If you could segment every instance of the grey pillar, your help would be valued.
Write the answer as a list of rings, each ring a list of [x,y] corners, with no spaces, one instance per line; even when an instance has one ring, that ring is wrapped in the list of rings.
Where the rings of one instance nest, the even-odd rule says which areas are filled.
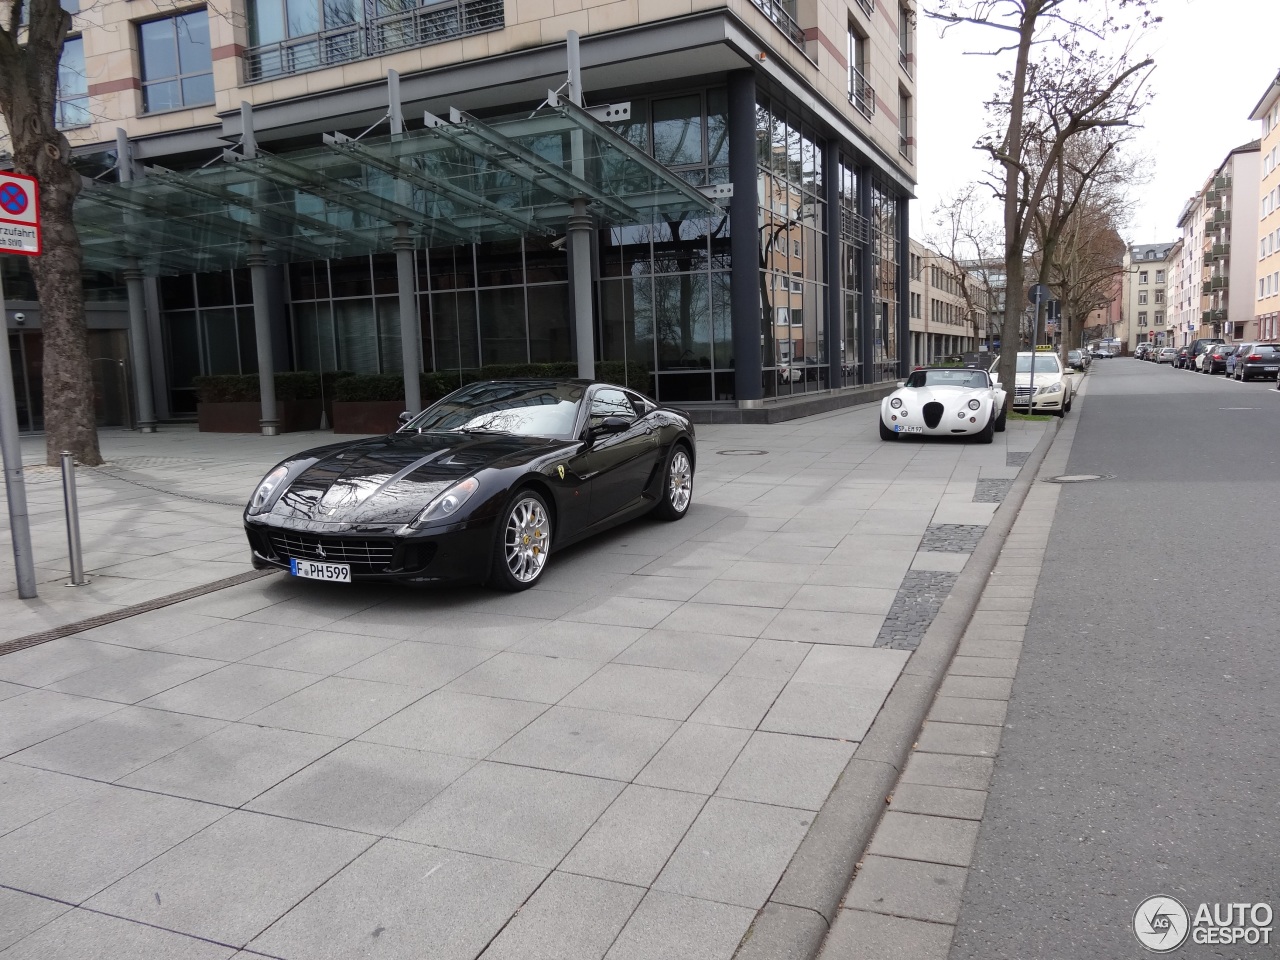
[[[393,242],[397,264],[399,319],[401,341],[406,410],[415,414],[422,409],[420,382],[421,363],[420,354],[418,312],[416,296],[416,276],[414,258],[414,241],[407,234],[407,225],[397,224],[398,235]]]
[[[749,69],[728,74],[728,115],[730,180],[735,186],[729,206],[731,234],[730,239],[731,263],[730,288],[731,319],[735,373],[735,396],[739,407],[760,407],[763,399],[761,338],[767,327],[763,320],[760,290],[760,245],[756,129],[756,93],[754,73]]]
[[[868,226],[860,254],[861,261],[862,289],[860,293],[859,326],[860,356],[863,384],[869,384],[875,381],[875,332],[876,310],[875,256],[876,228],[871,222],[872,202],[872,183],[869,168],[864,166],[858,169],[857,187],[858,191],[858,212],[864,224]]]
[[[137,429],[142,433],[154,433],[157,429],[152,387],[151,368],[143,274],[134,258],[130,266],[123,273],[126,284],[128,302],[130,347],[137,417]]]
[[[898,378],[906,378],[911,368],[910,332],[909,319],[909,200],[905,197],[899,197],[896,202],[897,210],[898,254],[896,285],[897,295],[896,317],[898,350]]]
[[[825,324],[829,369],[829,387],[843,386],[842,357],[841,347],[844,335],[843,310],[843,274],[841,258],[843,211],[840,198],[840,143],[833,138],[827,141],[823,155],[823,168],[826,222],[825,270],[827,279]]]
[[[570,284],[573,295],[573,312],[578,370],[578,377],[585,379],[594,379],[594,350],[593,281],[590,243],[594,220],[586,211],[586,200],[579,199],[574,201],[572,214],[567,221],[567,236],[571,266]]]
[[[274,386],[274,366],[271,321],[271,301],[267,271],[267,259],[263,253],[260,241],[251,241],[247,261],[250,269],[253,298],[257,354],[260,381],[261,431],[264,436],[276,436],[279,431],[279,424]]]

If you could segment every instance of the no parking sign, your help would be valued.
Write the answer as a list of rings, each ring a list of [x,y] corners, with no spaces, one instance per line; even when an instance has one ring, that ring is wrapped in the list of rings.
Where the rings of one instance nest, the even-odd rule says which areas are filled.
[[[11,253],[38,257],[42,253],[38,185],[34,178],[18,174],[0,172],[0,253]]]

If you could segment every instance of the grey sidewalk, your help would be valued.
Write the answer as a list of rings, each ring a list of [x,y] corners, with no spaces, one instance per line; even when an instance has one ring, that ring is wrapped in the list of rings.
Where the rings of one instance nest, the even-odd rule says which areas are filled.
[[[526,594],[341,587],[270,577],[0,658],[0,913],[3,956],[230,956],[241,948],[287,958],[352,957],[730,958],[902,669],[924,621],[901,615],[956,573],[998,504],[974,500],[1016,474],[1015,455],[1032,449],[1044,426],[1016,422],[991,445],[878,441],[874,410],[864,409],[780,425],[700,427],[695,509],[677,525],[640,521],[554,557],[543,584]],[[113,591],[164,592],[245,569],[237,508],[168,496],[109,477],[85,477],[85,523],[104,524],[91,549],[152,558],[101,563],[101,599],[48,582],[35,616],[17,599],[0,599],[6,623],[74,619],[84,607],[122,602]],[[105,448],[131,479],[194,497],[238,502],[275,458],[316,438],[219,437],[172,431],[151,437],[108,437]],[[54,565],[61,530],[54,483],[37,528],[41,566]],[[154,509],[168,515],[166,536],[147,536]]]

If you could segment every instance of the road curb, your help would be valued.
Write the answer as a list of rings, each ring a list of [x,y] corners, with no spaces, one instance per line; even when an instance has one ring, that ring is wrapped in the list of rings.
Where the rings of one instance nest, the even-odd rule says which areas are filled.
[[[759,912],[735,953],[735,960],[811,960],[819,952],[860,861],[909,756],[918,733],[1009,534],[1063,421],[1055,417],[1027,460],[950,593],[822,807],[763,909]]]

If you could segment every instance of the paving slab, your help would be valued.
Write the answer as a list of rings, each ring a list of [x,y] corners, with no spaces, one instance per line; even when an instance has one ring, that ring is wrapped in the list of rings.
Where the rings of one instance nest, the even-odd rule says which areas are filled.
[[[55,957],[79,960],[118,960],[125,957],[167,960],[226,960],[235,954],[234,948],[211,943],[146,925],[81,909],[70,909],[17,943],[5,953],[6,960],[48,960]]]
[[[510,923],[482,955],[483,960],[598,960],[604,956],[644,896],[644,888],[565,873],[556,872],[548,877]]]
[[[668,960],[674,956],[684,960],[730,960],[756,912],[752,909],[673,894],[651,889],[606,955],[606,960]]]
[[[555,705],[530,723],[489,756],[498,762],[625,781],[633,779],[681,727],[675,721]]]
[[[855,910],[842,910],[821,955],[824,960],[945,960],[950,947],[953,927],[946,925]]]
[[[901,859],[917,860],[968,867],[977,837],[978,825],[976,821],[895,812],[891,809],[883,818],[868,848],[870,854]]]
[[[817,811],[822,805],[853,754],[854,747],[851,743],[759,731],[753,734],[716,790],[717,796]]]
[[[645,887],[652,883],[707,801],[705,797],[692,793],[633,784],[627,787],[592,826],[560,865],[560,869],[573,873]]]

